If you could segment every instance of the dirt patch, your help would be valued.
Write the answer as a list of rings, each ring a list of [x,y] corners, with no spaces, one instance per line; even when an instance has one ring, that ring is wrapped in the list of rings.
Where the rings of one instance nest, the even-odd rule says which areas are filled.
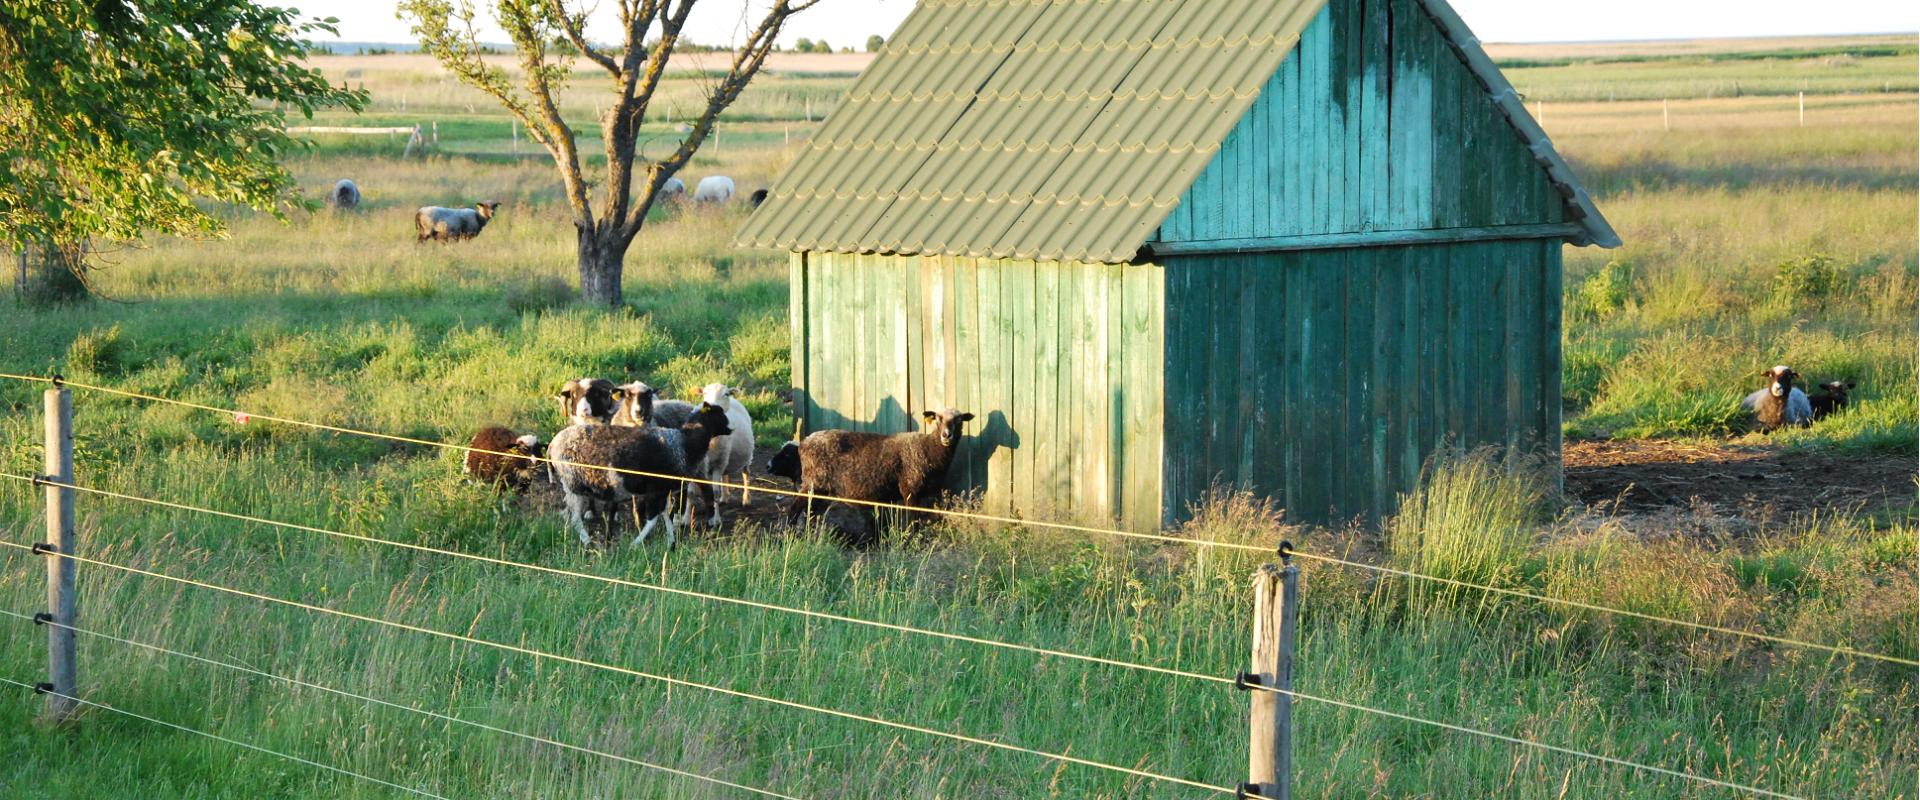
[[[1870,456],[1793,453],[1767,448],[1739,448],[1655,440],[1647,441],[1568,441],[1563,451],[1566,491],[1596,510],[1627,514],[1709,510],[1746,517],[1810,511],[1877,511],[1887,507],[1911,508],[1916,501],[1914,456]]]

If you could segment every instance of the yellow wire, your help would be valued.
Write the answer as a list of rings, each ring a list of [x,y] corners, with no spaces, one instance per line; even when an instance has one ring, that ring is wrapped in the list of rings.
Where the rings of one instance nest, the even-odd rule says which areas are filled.
[[[260,420],[326,431],[451,450],[512,457],[537,462],[657,479],[766,493],[816,501],[911,512],[931,513],[950,517],[1013,525],[1024,525],[1070,531],[1197,546],[1208,546],[1259,552],[1273,552],[1270,547],[1133,532],[1064,523],[1040,521],[973,512],[826,496],[805,492],[671,474],[567,461],[503,451],[496,451],[423,439],[376,432],[224,408],[108,387],[93,385],[66,379],[63,385],[151,402],[170,404],[221,414],[243,415],[250,420]],[[25,377],[0,373],[0,378]]]
[[[1853,657],[1872,659],[1911,666],[1920,666],[1920,661],[1850,648],[1791,639],[1752,631],[1665,617],[1634,611],[1590,604],[1583,602],[1468,582],[1295,550],[1290,550],[1289,554],[1308,559],[1360,568],[1397,576],[1416,579],[1604,613],[1614,614],[1798,647],[1820,650]]]
[[[785,800],[802,800],[797,797],[698,774],[624,756],[473,721],[418,707],[380,699],[211,658],[48,620],[41,620],[42,623],[77,633],[265,678],[289,684],[460,724],[560,748],[598,756],[709,783]],[[33,616],[0,608],[0,614],[33,622]]]
[[[181,725],[128,711],[112,706],[58,692],[47,690],[44,694],[69,700],[80,704],[215,740],[264,754],[271,755],[342,775],[360,779],[424,797],[450,800],[446,797],[341,768]],[[1,677],[0,682],[23,688],[39,690],[34,684]]]
[[[1801,797],[1670,769],[1510,736],[1409,715],[1318,696],[1256,684],[1248,684],[1253,689],[1421,724],[1521,745],[1594,760],[1644,771],[1648,771],[1771,797],[1785,798],[1789,800],[1806,800]]]
[[[806,704],[593,661],[354,613],[70,554],[56,554],[52,556],[234,595],[470,644],[622,674],[657,682],[872,724],[1100,769],[1231,795],[1234,789],[1102,762],[855,713]],[[0,545],[31,552],[31,546],[0,539]]]
[[[551,567],[393,540],[382,539],[321,528],[63,483],[43,478],[44,484],[117,499],[265,525],[493,564],[614,585],[870,627],[1111,666],[1229,684],[1234,683],[1231,678],[1039,647],[799,608]],[[33,478],[0,472],[0,478],[29,481]]]
[[[1141,533],[1063,523],[1029,520],[971,512],[831,497],[764,486],[752,487],[742,484],[611,467],[606,467],[491,450],[239,411],[129,391],[64,380],[64,385],[152,402],[178,405],[221,414],[245,414],[251,418],[321,430],[453,450],[521,458],[539,462],[723,487],[748,488],[778,495],[886,509],[939,514],[951,517],[1014,525],[1025,525],[1070,531],[1179,544],[1268,553],[1275,551],[1270,547]],[[1435,576],[1293,550],[1292,555],[1394,575],[1594,611],[1620,615],[1764,641],[1911,666],[1920,666],[1919,660],[1781,637],[1744,630],[1666,617]],[[0,373],[0,378],[51,382],[49,378]]]

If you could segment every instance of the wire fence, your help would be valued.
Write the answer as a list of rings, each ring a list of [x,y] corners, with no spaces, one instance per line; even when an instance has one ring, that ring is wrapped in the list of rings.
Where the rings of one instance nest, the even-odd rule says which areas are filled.
[[[84,486],[35,475],[0,473],[1,478],[174,510],[568,578],[849,625],[1199,681],[1215,685],[1278,693],[1297,699],[1631,769],[1769,797],[1796,797],[1772,790],[1302,692],[1265,686],[1226,676],[1160,666],[704,592],[433,547]],[[45,546],[0,540],[1,546],[309,612],[713,694],[962,743],[1218,794],[1244,793],[1244,789],[1025,746],[992,738],[909,723],[874,715],[810,704],[769,695],[360,614],[71,553],[49,552]],[[1015,518],[961,510],[855,500],[677,475],[577,464],[583,467],[691,483],[746,488],[813,502],[832,502],[937,515],[1007,525],[1040,527],[1177,545],[1265,553],[1372,571],[1384,576],[1432,582],[1504,596],[1641,619],[1781,645],[1819,650],[1848,657],[1919,666],[1918,660],[1674,618],[1429,575],[1294,549],[1284,542],[1277,549],[1254,545]],[[361,701],[764,796],[788,798],[792,796],[650,762],[273,674],[257,669],[90,630],[53,623],[76,633]],[[458,451],[527,457],[429,440],[264,415],[55,378],[0,373],[0,379],[40,382],[256,420]],[[435,795],[288,755],[301,763],[431,797]],[[149,721],[278,756],[272,751],[157,720]],[[45,618],[0,609],[0,615],[46,623]],[[127,713],[74,697],[81,704]],[[572,462],[535,458],[555,465]]]

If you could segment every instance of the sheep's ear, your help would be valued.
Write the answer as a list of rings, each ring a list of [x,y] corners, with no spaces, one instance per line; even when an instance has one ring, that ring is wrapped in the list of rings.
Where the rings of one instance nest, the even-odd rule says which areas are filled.
[[[923,411],[922,417],[924,422],[929,424],[937,422],[939,418],[938,414],[932,411]]]
[[[957,420],[964,423],[974,419],[975,415],[971,413],[963,413],[956,417]]]
[[[1857,383],[1850,381],[1845,383],[1845,388],[1849,389],[1853,389],[1857,387]]]

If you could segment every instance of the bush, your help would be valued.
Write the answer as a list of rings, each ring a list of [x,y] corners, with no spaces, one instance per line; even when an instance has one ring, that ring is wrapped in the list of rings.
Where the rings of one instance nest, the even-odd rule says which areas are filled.
[[[1575,299],[1573,311],[1575,315],[1588,319],[1606,320],[1623,309],[1632,298],[1633,267],[1630,263],[1614,260],[1590,275],[1583,281]]]
[[[1843,289],[1848,281],[1846,271],[1826,254],[1811,254],[1778,264],[1771,284],[1771,297],[1775,303],[1786,305],[1810,304],[1823,307],[1826,300]]]
[[[120,351],[121,329],[117,324],[105,329],[93,329],[79,333],[69,346],[65,361],[65,369],[77,375],[107,376],[114,371]]]

